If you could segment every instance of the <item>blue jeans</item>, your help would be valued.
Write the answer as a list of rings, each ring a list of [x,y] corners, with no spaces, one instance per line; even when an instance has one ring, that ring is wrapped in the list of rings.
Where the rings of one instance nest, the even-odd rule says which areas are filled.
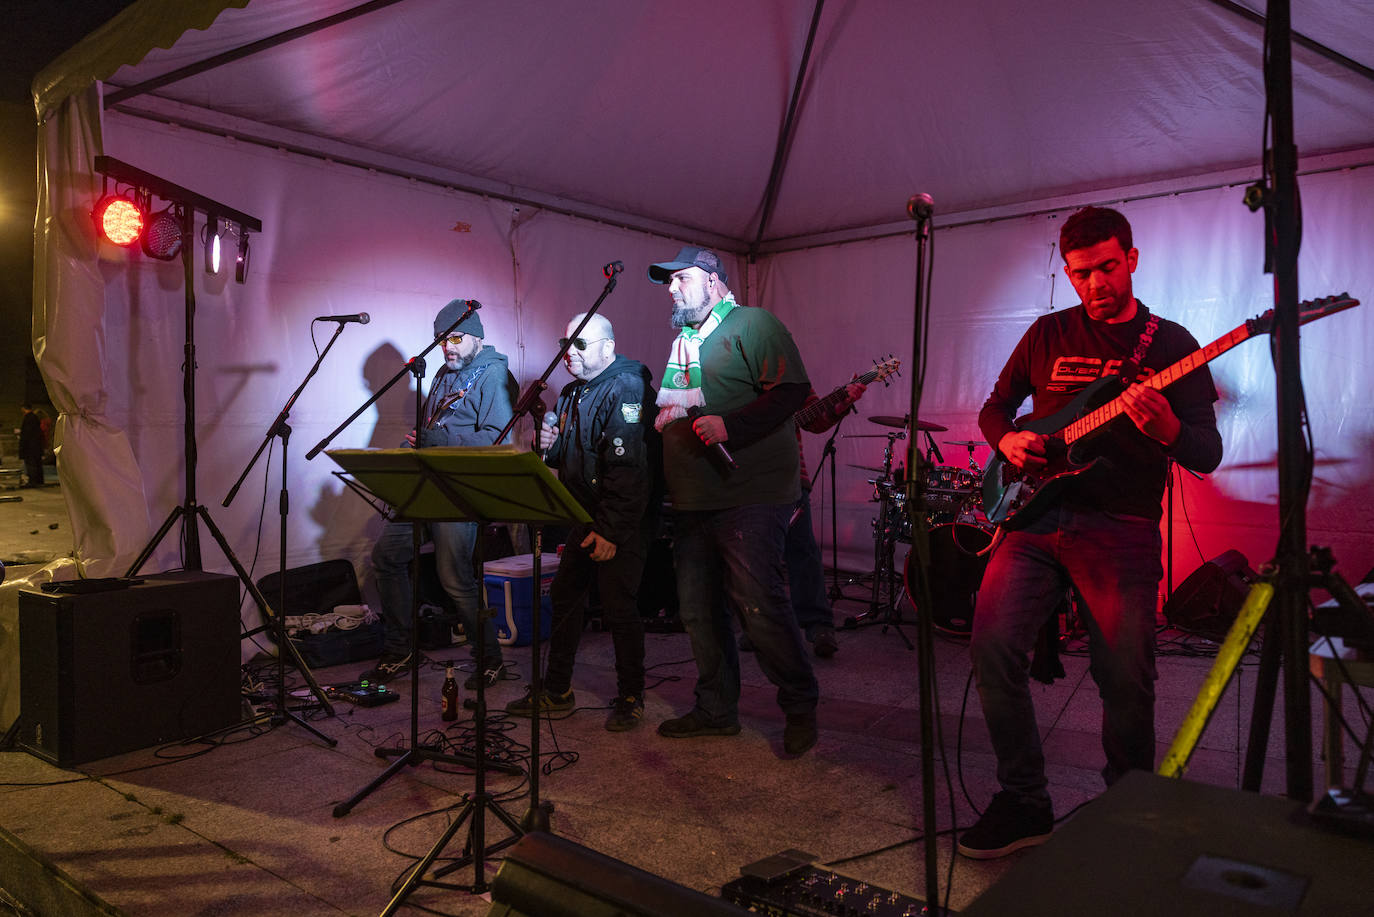
[[[798,624],[808,640],[813,641],[819,633],[834,630],[832,610],[825,586],[823,561],[814,531],[808,490],[804,492],[792,510],[798,514],[787,530],[784,557],[788,575],[790,602]]]
[[[677,511],[674,518],[674,556],[682,622],[690,640],[699,675],[695,686],[696,710],[712,726],[737,723],[740,679],[738,650],[726,607],[734,611],[754,647],[761,670],[777,688],[777,703],[787,715],[813,712],[820,692],[787,596],[783,555],[787,524],[792,505],[759,504],[712,511]]]
[[[973,670],[998,763],[997,774],[1002,788],[1028,803],[1049,804],[1044,758],[1028,685],[1029,658],[1037,635],[1070,584],[1078,590],[1089,638],[1090,670],[1102,700],[1102,743],[1107,762],[1101,774],[1109,785],[1130,769],[1152,770],[1155,752],[1154,710],[1156,597],[1161,575],[1161,540],[1157,521],[1072,507],[1062,507],[1049,511],[1023,530],[1007,533],[992,553],[977,600],[970,645]]]
[[[385,625],[384,653],[404,656],[411,651],[412,593],[410,566],[414,557],[411,523],[388,522],[373,547],[372,560],[382,607],[381,615]],[[425,528],[434,545],[436,568],[440,582],[458,610],[475,658],[479,592],[473,569],[473,554],[478,534],[478,524],[473,522],[429,523]],[[485,662],[488,669],[502,662],[501,646],[498,642],[494,622],[488,618],[485,623]]]

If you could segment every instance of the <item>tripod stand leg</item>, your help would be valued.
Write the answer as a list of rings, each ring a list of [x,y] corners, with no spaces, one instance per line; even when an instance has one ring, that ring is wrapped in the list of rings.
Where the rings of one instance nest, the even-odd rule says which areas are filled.
[[[197,514],[204,522],[226,558],[234,569],[266,620],[271,620],[277,617],[277,613],[272,611],[263,595],[233,552],[222,534],[213,521],[205,507],[198,505],[195,509]],[[287,653],[307,684],[316,699],[328,716],[335,716],[335,711],[309,668],[299,654],[294,644],[289,639],[278,645],[278,652]]]
[[[1157,772],[1161,777],[1181,777],[1201,735],[1265,613],[1274,594],[1273,583],[1261,581],[1252,585],[1242,606],[1223,643],[1198,695],[1180,727]]]
[[[157,532],[131,565],[125,574],[125,578],[135,576],[146,562],[177,520],[187,512],[183,506],[177,505],[172,510]]]

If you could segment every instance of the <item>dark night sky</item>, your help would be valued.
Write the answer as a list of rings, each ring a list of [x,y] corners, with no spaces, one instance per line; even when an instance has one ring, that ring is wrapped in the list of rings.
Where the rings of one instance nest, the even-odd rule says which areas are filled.
[[[0,17],[6,36],[0,56],[0,430],[19,417],[18,403],[24,399],[43,400],[42,388],[36,384],[30,349],[33,220],[36,205],[35,190],[36,125],[29,88],[35,74],[76,42],[131,4],[131,0],[6,0]]]

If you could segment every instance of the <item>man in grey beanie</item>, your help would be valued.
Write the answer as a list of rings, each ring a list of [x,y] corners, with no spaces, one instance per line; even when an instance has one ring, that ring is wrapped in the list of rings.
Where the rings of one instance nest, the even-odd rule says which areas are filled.
[[[443,307],[434,320],[434,336],[449,332],[443,343],[444,365],[437,373],[422,408],[422,429],[408,433],[405,444],[414,447],[493,445],[511,418],[519,387],[508,369],[507,357],[485,342],[483,325],[475,310],[452,330],[447,331],[468,307],[468,300],[455,299]],[[372,555],[385,626],[384,652],[376,667],[359,676],[375,682],[385,682],[409,672],[411,646],[411,584],[409,568],[413,557],[413,537],[410,523],[388,522],[374,547]],[[472,561],[479,530],[477,522],[446,522],[427,525],[434,543],[436,566],[441,584],[458,609],[475,659],[479,593]],[[501,679],[504,672],[502,654],[493,623],[488,621],[485,628],[485,681],[488,688]],[[465,687],[475,689],[479,673],[473,672]]]

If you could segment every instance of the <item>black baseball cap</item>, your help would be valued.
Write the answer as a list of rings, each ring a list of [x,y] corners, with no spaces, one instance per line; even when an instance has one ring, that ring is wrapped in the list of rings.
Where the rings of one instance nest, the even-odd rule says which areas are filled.
[[[716,273],[723,283],[728,279],[719,255],[710,250],[692,246],[682,247],[673,261],[653,264],[648,269],[648,277],[654,284],[668,284],[673,273],[695,266],[709,273]]]

